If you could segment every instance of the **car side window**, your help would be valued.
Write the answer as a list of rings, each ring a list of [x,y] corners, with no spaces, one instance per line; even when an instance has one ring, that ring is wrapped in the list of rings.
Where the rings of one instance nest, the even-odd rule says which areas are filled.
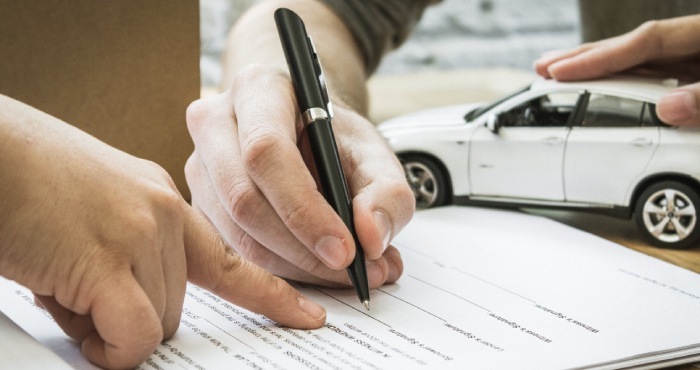
[[[560,127],[567,126],[571,115],[575,109],[579,97],[578,93],[563,93],[552,93],[540,96],[525,102],[509,110],[502,113],[499,118],[502,127]]]
[[[581,126],[586,127],[640,127],[645,116],[645,103],[640,101],[608,95],[598,94],[591,94],[588,103],[586,111]],[[650,116],[649,119],[654,120]]]
[[[656,113],[656,109],[655,104],[649,103],[645,103],[644,111],[642,115],[641,126],[644,127],[655,127],[660,126],[665,127],[669,127],[669,125],[660,120]]]

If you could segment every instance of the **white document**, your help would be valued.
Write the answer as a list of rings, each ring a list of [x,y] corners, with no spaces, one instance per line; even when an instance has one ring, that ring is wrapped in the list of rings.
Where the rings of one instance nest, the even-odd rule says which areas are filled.
[[[0,369],[45,369],[60,370],[71,369],[67,362],[62,361],[60,357],[49,349],[41,344],[34,338],[30,336],[0,311],[0,360]]]
[[[700,360],[700,275],[644,255],[545,218],[515,212],[462,207],[450,207],[418,212],[412,222],[394,241],[404,257],[405,271],[398,283],[371,291],[371,310],[366,312],[353,290],[336,290],[306,286],[300,287],[304,294],[328,308],[327,326],[313,331],[282,329],[264,317],[236,307],[199,288],[189,285],[180,327],[173,339],[162,344],[141,368],[146,369],[184,369],[251,368],[274,369],[556,369],[586,367],[615,368]],[[90,367],[79,358],[77,345],[69,341],[42,311],[32,306],[30,292],[4,279],[0,288],[0,310],[36,338],[78,368]]]

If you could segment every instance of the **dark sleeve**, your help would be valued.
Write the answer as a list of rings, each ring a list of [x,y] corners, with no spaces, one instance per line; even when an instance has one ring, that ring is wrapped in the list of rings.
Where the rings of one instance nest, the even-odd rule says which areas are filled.
[[[410,32],[422,15],[426,7],[432,3],[436,3],[442,0],[322,0],[327,4],[343,19],[355,38],[364,55],[364,60],[368,73],[372,73],[377,67],[383,55],[387,52],[396,48],[404,42]]]

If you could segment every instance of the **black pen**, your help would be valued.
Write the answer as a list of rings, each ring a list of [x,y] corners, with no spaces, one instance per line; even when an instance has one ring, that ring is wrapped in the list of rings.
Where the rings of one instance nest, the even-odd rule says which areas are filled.
[[[312,41],[308,36],[303,22],[297,14],[287,8],[276,9],[274,16],[302,117],[309,140],[324,197],[340,217],[351,232],[356,246],[355,258],[347,270],[353,285],[361,302],[369,309],[369,291],[364,254],[355,230],[350,195],[341,164],[331,124],[332,110],[318,56]]]

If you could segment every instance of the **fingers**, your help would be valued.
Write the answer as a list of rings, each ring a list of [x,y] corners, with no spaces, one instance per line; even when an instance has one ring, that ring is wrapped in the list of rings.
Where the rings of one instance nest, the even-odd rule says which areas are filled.
[[[256,199],[266,209],[264,214],[251,212],[251,220],[254,214],[258,216],[262,223],[251,228],[249,233],[233,220],[217,196],[213,184],[209,181],[210,177],[195,151],[186,164],[186,172],[188,183],[193,195],[193,207],[200,210],[215,227],[230,246],[247,259],[278,276],[299,281],[327,286],[334,286],[349,285],[350,281],[347,274],[344,270],[332,270],[328,268],[312,253],[292,235],[281,222],[275,227],[263,224],[268,220],[276,218],[273,208],[266,204],[264,198]],[[253,207],[255,203],[246,203]]]
[[[405,189],[405,180],[400,180],[392,184],[372,184],[364,188],[353,200],[353,205],[355,220],[355,225],[360,242],[364,249],[366,258],[371,259],[376,259],[381,257],[393,238],[410,220],[414,211],[415,198],[410,191]]]
[[[353,240],[346,227],[318,191],[315,182],[303,160],[296,145],[298,119],[289,78],[281,72],[251,68],[239,75],[232,94],[200,102],[188,110],[188,127],[220,201],[226,208],[232,220],[254,238],[277,254],[312,273],[315,262],[305,256],[314,256],[330,268],[339,270],[348,265],[354,256]],[[309,250],[302,254],[295,246],[302,246]],[[245,87],[237,91],[236,85]]]
[[[161,245],[164,246],[160,256],[162,276],[164,281],[165,293],[165,308],[161,319],[163,331],[163,339],[169,339],[174,335],[179,326],[186,289],[187,271],[184,249],[184,242],[182,236],[184,232],[182,222],[173,222],[174,228],[167,228],[161,231],[163,241]],[[137,267],[148,269],[153,268],[148,264],[138,264]],[[182,215],[181,211],[170,211],[171,218],[174,214]],[[188,207],[184,201],[179,201],[180,207]]]
[[[286,74],[256,66],[238,75],[230,94],[200,101],[188,110],[188,125],[196,146],[195,155],[187,162],[186,173],[193,198],[208,218],[240,254],[281,276],[299,278],[299,269],[320,279],[348,283],[344,269],[354,257],[355,248],[353,239],[348,230],[319,192],[303,158],[305,142],[299,142],[299,121],[290,81]],[[336,114],[334,125],[344,170],[353,199],[355,225],[367,257],[371,261],[368,265],[370,285],[379,286],[390,276],[401,276],[392,264],[387,264],[383,256],[390,240],[410,219],[414,211],[414,199],[397,159],[370,123],[360,116],[349,114]]]
[[[583,53],[594,46],[591,44],[585,44],[572,49],[550,51],[545,53],[537,60],[533,64],[535,71],[541,76],[547,78],[553,78],[549,72],[549,67],[553,64],[563,59],[570,58]]]
[[[400,253],[396,247],[389,246],[385,252],[384,256],[389,266],[389,274],[387,278],[386,283],[393,283],[399,279],[403,272],[403,264],[402,259]]]
[[[548,53],[544,55],[534,63],[535,71],[543,77],[550,77],[564,81],[596,78],[622,71],[650,62],[661,61],[693,56],[700,52],[700,44],[696,42],[696,36],[700,31],[700,15],[689,16],[658,21],[646,22],[627,34],[593,43],[585,44],[573,49]]]
[[[658,21],[646,22],[627,34],[594,43],[585,44],[573,49],[548,53],[534,63],[535,71],[542,76],[564,81],[597,78],[610,74],[635,68],[635,72],[647,75],[658,75],[660,71],[665,76],[669,74],[677,78],[697,79],[695,68],[700,47],[695,36],[700,32],[700,14]],[[697,83],[670,91],[660,99],[656,107],[659,118],[664,122],[675,125],[700,125],[700,115],[697,108],[700,103],[700,87]]]
[[[51,315],[62,330],[70,337],[78,342],[82,342],[85,337],[90,333],[95,331],[95,327],[90,315],[79,315],[67,309],[59,304],[54,297],[35,294],[35,300]]]
[[[231,245],[235,245],[236,250],[250,260],[268,271],[272,271],[275,275],[298,281],[302,281],[318,285],[334,287],[349,286],[351,283],[345,270],[336,271],[330,270],[318,271],[318,276],[312,275],[268,250],[240,228],[228,220],[226,212],[218,203],[205,201],[206,206],[212,207],[205,212],[209,220],[224,220],[220,223],[211,221],[227,242]],[[397,280],[401,274],[403,264],[399,254],[393,247],[389,247],[379,259],[367,262],[369,286],[373,288],[378,287],[387,282],[392,282]],[[198,201],[202,198],[198,197],[191,202],[195,213],[201,207]],[[188,161],[188,166],[193,166],[189,161],[196,161],[196,152]],[[212,192],[192,192],[205,196]],[[193,167],[189,171],[196,171]]]
[[[160,320],[149,299],[129,271],[120,272],[114,271],[110,273],[110,279],[105,279],[96,287],[97,293],[91,303],[90,312],[96,331],[86,332],[82,344],[82,352],[87,359],[99,366],[107,368],[132,368],[145,361],[163,339],[163,331]]]
[[[672,91],[664,95],[657,104],[656,109],[657,114],[661,120],[667,123],[675,125],[700,125],[700,115],[697,108],[700,104],[700,83],[696,83]]]
[[[538,63],[539,68],[545,68],[548,75],[558,80],[564,81],[597,78],[627,69],[650,60],[651,50],[650,46],[657,35],[646,32],[636,31],[629,34],[606,40],[579,48],[577,53],[570,55],[564,55],[560,58]]]
[[[261,268],[244,260],[232,252],[212,227],[190,209],[185,220],[185,239],[188,275],[190,281],[235,304],[266,316],[282,325],[305,329],[318,328],[324,324],[326,316],[325,309],[304,297],[283,280],[270,274]]]
[[[375,128],[368,121],[349,111],[338,109],[337,115],[345,118],[337,129],[342,134],[337,137],[348,182],[351,193],[356,194],[353,200],[353,208],[356,231],[367,258],[371,260],[380,258],[388,246],[390,241],[411,219],[415,210],[415,198],[407,183],[403,169],[394,153],[376,132]]]
[[[403,266],[400,255],[393,247],[389,248],[390,241],[411,219],[415,210],[415,199],[406,181],[403,169],[393,152],[377,133],[375,128],[365,119],[351,111],[338,107],[336,114],[338,118],[336,129],[339,134],[336,136],[351,194],[356,194],[353,200],[353,208],[355,227],[360,243],[368,260],[367,269],[370,288],[378,287],[387,282],[393,282],[401,276]]]
[[[70,337],[82,344],[83,355],[90,361],[104,368],[131,368],[143,362],[153,351],[163,338],[160,323],[154,310],[143,291],[132,280],[129,284],[128,291],[116,292],[119,296],[106,303],[101,301],[105,297],[109,298],[109,293],[101,294],[101,298],[97,298],[92,311],[90,315],[79,315],[59,304],[54,297],[35,295],[35,297],[54,319],[60,328]],[[139,310],[139,316],[131,316],[135,311],[121,311],[127,307],[133,310]],[[99,318],[100,322],[98,328],[93,320],[93,316]],[[115,289],[121,288],[116,285]],[[147,336],[143,337],[146,332]]]
[[[302,158],[297,143],[299,115],[295,107],[290,80],[285,74],[268,75],[263,72],[252,72],[250,79],[261,85],[259,90],[250,89],[250,85],[234,84],[233,91],[236,96],[235,107],[239,124],[239,138],[243,162],[251,177],[289,231],[329,267],[333,269],[340,269],[348,265],[354,256],[353,239],[346,227],[318,190],[315,182]],[[259,91],[268,94],[274,90],[272,101],[287,103],[278,105],[276,109],[267,109],[269,103],[258,96]]]

